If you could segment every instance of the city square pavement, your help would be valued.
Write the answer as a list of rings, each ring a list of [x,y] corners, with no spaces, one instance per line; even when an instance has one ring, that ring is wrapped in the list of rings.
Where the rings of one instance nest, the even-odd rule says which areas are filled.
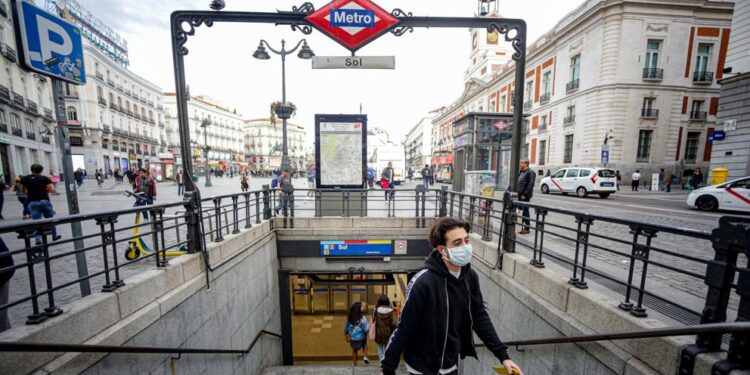
[[[728,213],[701,213],[684,206],[685,192],[677,191],[673,193],[643,192],[620,192],[607,199],[535,194],[532,203],[644,222],[709,231],[717,225],[719,217]],[[657,292],[688,306],[695,311],[701,310],[706,290],[702,280],[652,265],[648,271],[647,290]],[[113,179],[108,179],[100,189],[93,180],[87,180],[79,193],[80,211],[85,214],[129,208],[135,202],[121,193],[130,187],[126,184],[115,184]],[[630,263],[630,246],[608,239],[592,238],[592,242],[610,251],[594,248],[589,249],[588,265],[625,280]],[[706,260],[713,258],[713,251],[709,241],[688,239],[669,234],[659,233],[653,240],[654,247]],[[82,224],[84,235],[93,235],[85,240],[88,273],[103,271],[100,228],[89,219]],[[75,256],[65,256],[50,261],[53,285],[74,281],[78,278]],[[240,192],[240,178],[212,178],[213,187],[205,187],[202,176],[198,182],[203,199]],[[545,251],[567,259],[573,259],[575,245],[573,241],[557,238],[549,234],[545,238]],[[592,234],[628,241],[632,236],[626,226],[595,221],[592,227]],[[702,275],[706,266],[697,262],[661,254],[652,254],[651,260],[662,262],[670,266]],[[7,225],[22,222],[21,205],[11,192],[5,192],[4,220],[0,224]],[[27,269],[17,269],[11,283],[11,301],[29,295],[29,275]],[[396,216],[413,216],[415,208],[414,194],[410,192],[397,192]],[[162,204],[180,201],[175,183],[169,181],[157,184],[157,202]],[[374,191],[368,199],[368,214],[372,216],[388,216],[387,205],[382,191]],[[314,201],[301,191],[295,194],[295,216],[313,216]],[[69,286],[55,293],[55,304],[63,306],[81,297],[77,282]],[[125,280],[134,274],[154,266],[154,258],[148,258],[123,267],[120,277]],[[131,214],[118,217],[116,237],[122,239],[132,236],[131,229],[135,217]],[[64,241],[70,239],[70,225],[61,225],[58,229],[63,236],[63,243],[49,248],[52,256],[72,250],[72,244]],[[22,324],[31,310],[30,301],[10,308],[12,324]],[[550,214],[547,219],[549,231],[565,232],[553,229],[551,225],[575,226],[573,216]],[[24,243],[12,231],[0,235],[11,250],[25,249]],[[165,242],[170,245],[185,240],[184,227],[182,230],[171,229],[165,230]],[[66,198],[64,192],[51,198],[58,216],[67,214]],[[427,194],[426,216],[437,215],[436,193]],[[35,280],[39,290],[45,289],[44,268],[38,264],[35,268]],[[270,183],[271,178],[250,178],[250,190],[255,191]],[[99,292],[105,278],[101,275],[91,280],[91,292]],[[127,245],[126,241],[118,243],[118,260],[121,265],[125,260],[124,255]],[[307,188],[306,179],[294,179],[294,186],[299,189]],[[410,181],[399,188],[410,190],[422,182]],[[533,231],[531,235],[519,236],[521,242],[533,244]],[[165,216],[175,215],[181,207],[166,209]],[[14,258],[17,264],[25,262],[25,254],[17,254]],[[207,218],[204,222],[206,232],[214,225]],[[531,252],[519,245],[519,253],[530,256]],[[498,219],[492,219],[492,226],[495,231],[500,227]],[[40,297],[40,308],[46,307],[47,297]],[[640,274],[640,263],[636,263],[636,281]],[[240,206],[240,220],[244,218],[244,207]],[[111,247],[108,252],[110,266],[112,262]],[[211,202],[206,202],[203,207],[212,207]],[[255,215],[255,207],[251,207],[250,214]],[[221,204],[232,204],[230,199]],[[493,235],[492,242],[499,238]],[[571,231],[567,237],[574,237]],[[146,242],[151,243],[151,235]]]

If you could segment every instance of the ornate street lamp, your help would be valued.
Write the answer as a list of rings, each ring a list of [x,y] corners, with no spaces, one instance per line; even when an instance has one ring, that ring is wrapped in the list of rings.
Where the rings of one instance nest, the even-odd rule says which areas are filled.
[[[277,117],[282,119],[283,142],[281,171],[291,169],[288,153],[287,126],[287,121],[294,112],[294,108],[287,103],[286,96],[285,62],[286,56],[293,53],[299,48],[298,57],[302,59],[312,59],[315,55],[308,45],[305,39],[300,40],[294,48],[290,50],[285,50],[285,40],[281,40],[281,49],[277,50],[271,47],[265,40],[261,40],[257,49],[253,54],[254,59],[267,60],[271,58],[266,48],[272,52],[281,56],[282,64],[282,103],[275,110]]]

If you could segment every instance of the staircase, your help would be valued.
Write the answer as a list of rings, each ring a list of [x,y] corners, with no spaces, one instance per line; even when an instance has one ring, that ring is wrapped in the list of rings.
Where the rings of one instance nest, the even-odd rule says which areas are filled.
[[[261,375],[380,375],[380,367],[371,365],[359,366],[333,365],[307,365],[305,366],[286,366],[272,367],[264,369]],[[403,366],[396,373],[400,375],[408,375]]]

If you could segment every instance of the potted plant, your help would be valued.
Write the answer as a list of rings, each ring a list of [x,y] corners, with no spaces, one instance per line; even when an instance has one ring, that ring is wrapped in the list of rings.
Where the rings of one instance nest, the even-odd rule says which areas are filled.
[[[277,118],[284,119],[288,119],[292,117],[296,110],[296,107],[294,103],[290,102],[283,103],[283,102],[278,101],[271,103],[270,111],[270,122],[275,125]]]

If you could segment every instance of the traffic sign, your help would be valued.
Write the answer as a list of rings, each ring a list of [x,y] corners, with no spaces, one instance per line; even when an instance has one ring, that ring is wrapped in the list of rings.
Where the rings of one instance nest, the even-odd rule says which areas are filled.
[[[85,84],[86,80],[84,64],[83,46],[80,29],[76,26],[35,6],[31,2],[24,0],[13,0],[13,9],[16,22],[16,32],[21,60],[26,68],[48,76],[81,85]]]
[[[312,60],[312,69],[395,69],[395,56],[331,56],[327,57],[323,56],[315,56]]]
[[[395,27],[400,21],[383,9],[369,0],[335,0],[307,16],[306,20],[319,30],[353,52]]]
[[[711,136],[713,141],[720,141],[724,140],[726,135],[724,131],[723,131],[718,130],[713,132],[712,136]]]

